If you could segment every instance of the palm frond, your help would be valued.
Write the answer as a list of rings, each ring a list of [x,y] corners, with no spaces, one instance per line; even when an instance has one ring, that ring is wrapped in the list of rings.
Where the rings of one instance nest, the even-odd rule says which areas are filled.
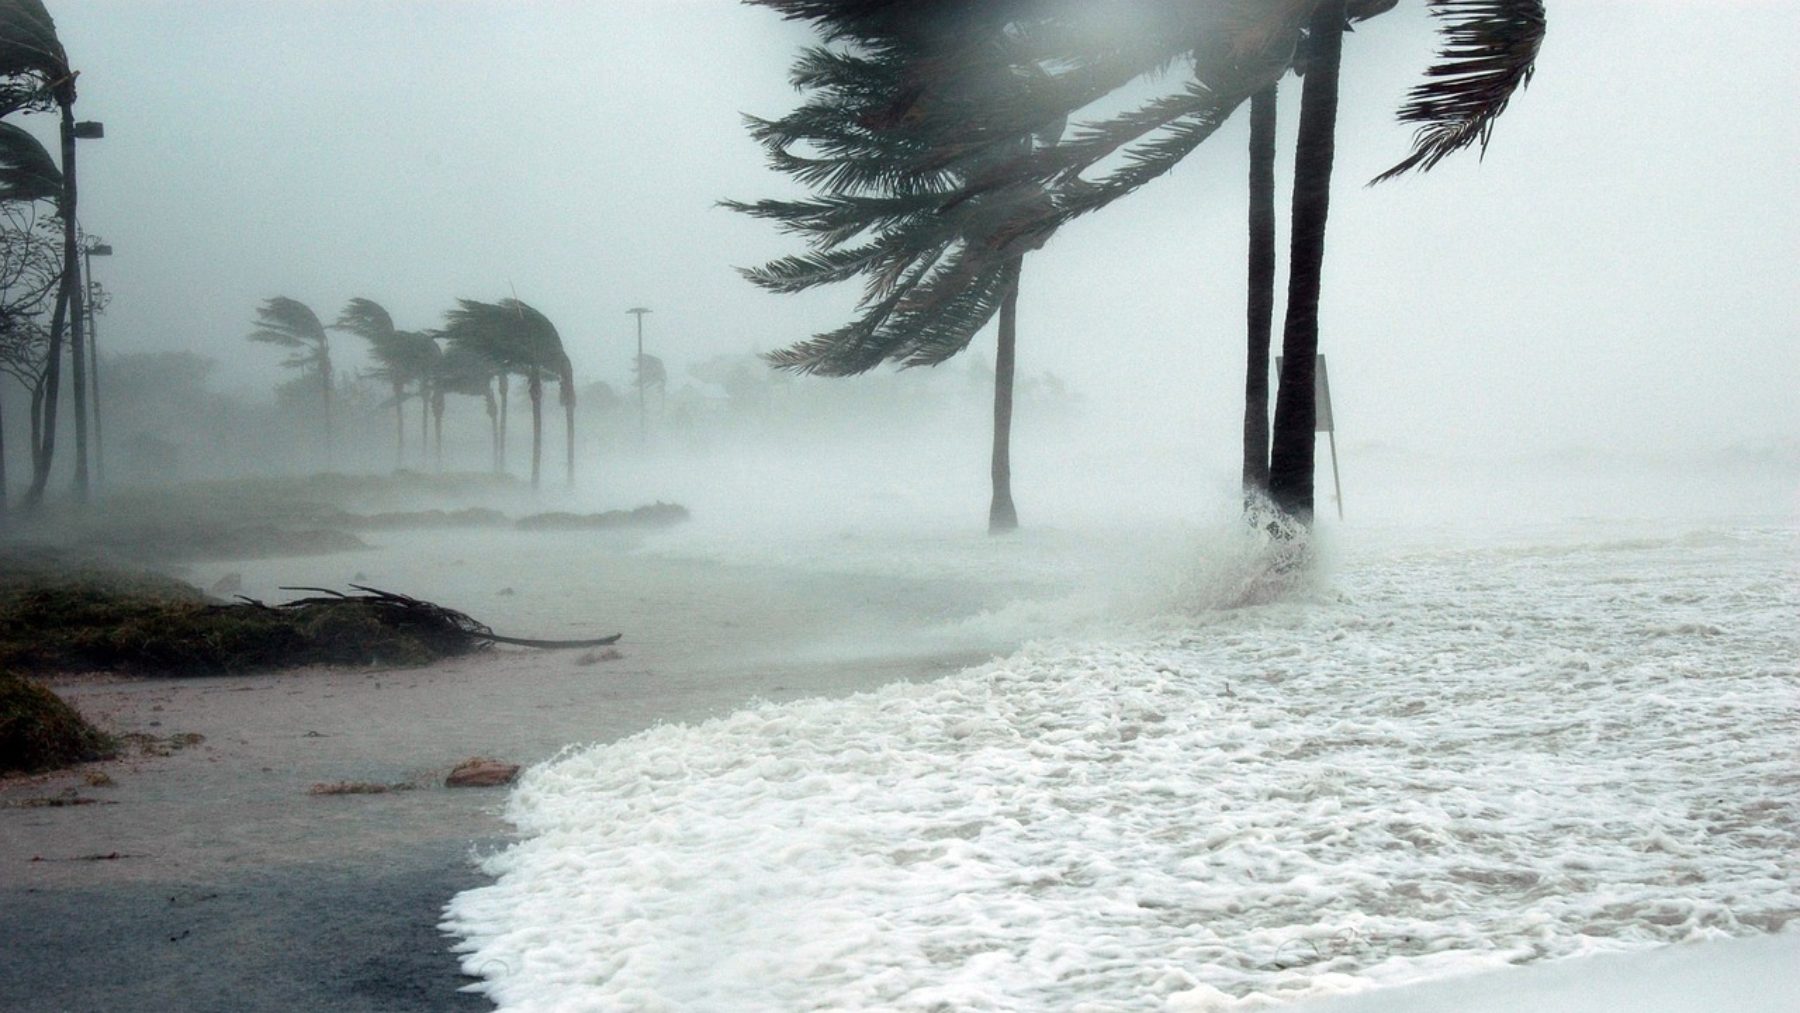
[[[1411,154],[1370,182],[1381,183],[1413,170],[1428,171],[1453,153],[1475,145],[1485,152],[1495,121],[1504,111],[1513,95],[1530,82],[1547,26],[1543,0],[1430,0],[1433,16],[1441,20],[1439,31],[1445,41],[1424,82],[1413,89],[1398,116],[1402,122],[1419,124]]]
[[[269,343],[288,348],[300,348],[325,345],[328,340],[324,328],[312,310],[303,303],[285,296],[278,296],[266,300],[258,311],[257,329],[249,335],[250,340]]]
[[[62,195],[63,177],[50,155],[32,134],[13,124],[0,122],[0,201],[56,200]]]

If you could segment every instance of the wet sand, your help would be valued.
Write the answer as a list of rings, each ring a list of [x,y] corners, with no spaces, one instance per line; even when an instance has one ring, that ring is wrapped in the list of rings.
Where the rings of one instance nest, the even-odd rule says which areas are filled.
[[[999,585],[895,580],[615,555],[595,622],[626,635],[614,659],[582,651],[497,650],[420,669],[303,670],[284,674],[175,680],[61,679],[55,688],[114,731],[203,738],[187,747],[0,785],[0,1008],[11,1010],[448,1010],[489,1008],[485,1000],[456,991],[468,982],[435,925],[451,895],[481,881],[474,858],[507,842],[503,789],[446,789],[442,778],[456,762],[475,754],[529,765],[570,745],[617,739],[661,722],[705,720],[750,701],[853,692],[900,679],[927,679],[982,661],[1008,646],[930,635],[942,623],[986,608],[1007,594]],[[308,787],[341,780],[417,786],[384,794],[313,796]],[[25,808],[18,803],[72,792],[96,804]],[[325,569],[399,562],[392,556],[310,564]],[[299,583],[332,578],[291,562]],[[412,584],[394,588],[429,597],[441,590]],[[87,772],[104,772],[114,783],[89,787]]]

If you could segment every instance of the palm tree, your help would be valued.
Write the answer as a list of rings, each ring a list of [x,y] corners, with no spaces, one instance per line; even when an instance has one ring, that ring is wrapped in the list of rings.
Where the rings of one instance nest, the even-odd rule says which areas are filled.
[[[403,467],[405,462],[405,415],[404,410],[405,386],[412,378],[405,361],[405,353],[390,314],[379,304],[367,298],[351,298],[331,328],[354,334],[369,342],[371,356],[377,365],[367,375],[388,382],[392,390],[397,422],[397,446],[396,467]]]
[[[334,382],[327,331],[312,310],[303,303],[285,296],[277,296],[266,300],[258,310],[257,328],[248,336],[250,340],[273,344],[290,350],[291,354],[283,363],[284,367],[315,372],[320,382],[325,463],[330,468],[333,457],[334,432],[332,414],[332,386]]]
[[[801,0],[757,0],[792,17],[813,20],[825,37],[850,47],[805,51],[790,76],[814,95],[778,122],[751,119],[752,134],[764,145],[772,165],[821,192],[816,198],[794,201],[726,202],[728,207],[779,222],[785,230],[808,237],[813,252],[744,272],[754,283],[781,293],[863,276],[866,294],[858,321],[767,356],[781,370],[836,376],[860,374],[887,360],[907,366],[936,365],[965,348],[979,329],[998,312],[989,531],[1000,534],[1019,525],[1010,485],[1010,440],[1016,341],[1016,311],[1022,252],[990,263],[982,252],[1022,209],[1046,200],[1041,185],[998,182],[1007,169],[1037,147],[1054,145],[1065,127],[1062,117],[1038,115],[1006,136],[968,134],[969,118],[988,103],[1005,104],[1023,96],[1026,82],[1048,75],[1011,41],[1012,21],[991,11],[927,3],[900,12],[877,5],[820,5]],[[956,203],[965,220],[940,214],[957,188],[971,193]],[[824,153],[817,158],[795,154],[802,144]]]
[[[534,490],[541,485],[543,383],[547,373],[558,379],[560,399],[565,411],[567,481],[574,484],[574,422],[575,394],[571,365],[555,327],[541,312],[517,299],[508,298],[492,304],[461,298],[456,309],[447,312],[444,333],[452,349],[462,348],[495,364],[505,373],[516,373],[525,377],[532,410],[532,456],[531,479]],[[501,380],[502,414],[504,418],[505,381]]]
[[[69,322],[76,410],[77,454],[75,488],[78,499],[85,501],[87,490],[85,367],[76,218],[76,185],[73,105],[76,98],[75,78],[51,17],[40,0],[0,0],[0,117],[22,110],[45,110],[55,105],[62,113],[62,166],[58,213],[64,226],[63,273],[47,351],[43,430],[34,464],[33,479],[25,501],[29,508],[40,503],[46,486],[54,450],[63,324]]]
[[[437,434],[437,464],[442,469],[442,420],[447,394],[483,397],[490,423],[494,471],[502,471],[500,418],[493,387],[494,381],[500,370],[494,362],[470,346],[451,343],[438,360],[431,385],[432,406]]]
[[[1271,498],[1301,520],[1310,520],[1318,286],[1322,264],[1341,35],[1349,23],[1391,10],[1398,0],[1214,0],[1208,3],[1129,6],[1026,3],[982,5],[986,16],[1001,19],[1010,50],[1063,71],[1024,77],[1018,93],[969,104],[940,103],[961,126],[920,100],[933,92],[914,81],[889,94],[915,130],[894,140],[905,149],[883,166],[883,178],[917,177],[925,182],[883,202],[816,204],[811,228],[832,241],[813,256],[771,263],[755,280],[781,291],[866,272],[873,277],[864,321],[789,350],[793,355],[825,354],[832,345],[863,354],[882,345],[883,328],[918,331],[925,348],[956,340],[996,288],[984,284],[1012,258],[1041,245],[1060,225],[1108,205],[1170,170],[1224,124],[1235,109],[1294,69],[1304,72],[1288,309],[1283,335],[1284,365],[1269,464]],[[1446,42],[1400,117],[1419,126],[1411,155],[1376,180],[1432,167],[1456,150],[1484,145],[1511,96],[1529,80],[1545,27],[1543,0],[1427,0]],[[951,167],[992,152],[994,144],[1079,109],[1097,91],[1104,93],[1180,57],[1192,71],[1182,88],[1109,120],[1081,125],[1061,140],[982,173],[958,177]],[[831,23],[840,38],[914,17],[939,20],[965,38],[980,38],[962,4],[765,0],[788,15]],[[807,137],[826,157],[788,157],[797,178],[843,179],[840,152],[856,150],[879,121],[864,118]],[[888,225],[919,213],[934,220],[911,230],[926,255],[904,259],[880,242],[896,234],[891,228],[863,247],[836,247],[859,233],[845,219],[872,217]],[[925,68],[956,75],[965,60],[986,58],[954,44],[928,53]],[[795,82],[839,80],[853,63],[817,58]],[[1043,186],[1044,201],[1014,200],[996,217],[993,199],[1035,183]],[[1091,11],[1124,24],[1058,32]],[[954,143],[918,144],[919,123],[936,124]],[[1103,163],[1111,167],[1093,179],[1086,174]],[[1245,454],[1257,457],[1250,432]]]

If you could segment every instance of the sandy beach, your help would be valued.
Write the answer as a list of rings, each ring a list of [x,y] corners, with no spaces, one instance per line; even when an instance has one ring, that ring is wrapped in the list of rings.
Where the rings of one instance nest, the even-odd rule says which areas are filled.
[[[467,983],[437,926],[447,900],[481,880],[473,860],[507,841],[502,789],[446,789],[442,779],[453,765],[472,754],[531,765],[570,745],[614,740],[663,722],[696,722],[749,702],[848,693],[897,680],[930,678],[983,660],[1005,646],[905,635],[984,608],[993,584],[836,575],[606,552],[604,584],[630,593],[588,595],[603,613],[586,620],[625,635],[616,654],[498,650],[419,669],[304,670],[278,674],[168,680],[74,677],[57,680],[56,689],[110,729],[159,737],[167,756],[131,749],[124,759],[0,785],[0,896],[7,940],[0,948],[0,1008],[24,1011],[333,1009],[351,1011],[482,1009],[486,1001],[456,991]],[[437,534],[370,554],[266,562],[243,572],[248,593],[269,593],[258,581],[341,582],[362,572],[418,594],[463,604],[473,587],[508,621],[507,632],[545,610],[529,596],[585,568],[565,565],[535,581],[493,565],[454,586],[417,568],[455,538]],[[344,781],[413,785],[381,795],[314,796],[311,785]],[[856,629],[877,624],[885,631],[859,658],[844,648]],[[45,806],[31,800],[93,799],[92,804]],[[548,557],[560,546],[541,538],[530,543]],[[102,772],[113,783],[94,787],[83,778]]]

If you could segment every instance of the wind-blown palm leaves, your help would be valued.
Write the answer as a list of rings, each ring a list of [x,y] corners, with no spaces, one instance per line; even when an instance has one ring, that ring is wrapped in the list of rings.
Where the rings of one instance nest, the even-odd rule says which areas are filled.
[[[421,404],[421,460],[427,452],[431,403],[431,385],[441,351],[431,334],[396,329],[390,315],[380,304],[365,298],[352,298],[332,327],[355,334],[369,342],[371,356],[377,365],[367,374],[372,378],[385,381],[392,387],[397,421],[397,467],[405,463],[404,404],[408,384],[415,385]]]
[[[0,0],[0,117],[25,109],[45,110],[56,104],[65,104],[74,101],[74,75],[56,31],[54,21],[40,0]]]
[[[1288,366],[1278,401],[1271,484],[1280,505],[1304,519],[1311,515],[1311,404],[1318,282],[1330,173],[1338,39],[1351,22],[1392,10],[1398,0],[1218,0],[1180,4],[1133,2],[1072,4],[1061,0],[1004,0],[982,5],[886,0],[760,0],[790,17],[811,20],[850,51],[810,50],[793,73],[795,84],[822,96],[782,122],[751,121],[776,166],[825,192],[813,201],[735,205],[810,238],[814,249],[746,273],[772,291],[792,291],[857,276],[866,281],[859,319],[771,357],[784,368],[836,375],[864,370],[885,359],[926,365],[958,350],[998,306],[1002,264],[1046,241],[1062,224],[1105,207],[1170,170],[1225,123],[1236,108],[1295,68],[1308,77],[1297,162],[1312,166],[1295,193],[1296,230],[1284,345]],[[1544,30],[1543,0],[1427,0],[1448,43],[1402,117],[1421,124],[1412,155],[1381,178],[1432,166],[1452,152],[1487,141],[1495,117],[1527,80]],[[1064,130],[1054,125],[1125,82],[1178,63],[1188,71],[1177,87],[1121,115]],[[996,147],[1023,135],[1040,142],[1003,156]]]
[[[0,122],[0,201],[54,201],[60,196],[63,186],[63,177],[50,155],[33,135],[16,125]]]
[[[436,361],[431,387],[431,404],[437,435],[437,450],[440,469],[442,461],[442,421],[447,394],[482,397],[490,424],[493,468],[497,473],[502,471],[500,418],[493,387],[495,380],[501,371],[499,366],[485,355],[469,345],[452,343]]]
[[[534,489],[540,485],[541,465],[543,384],[546,373],[556,376],[560,402],[565,410],[566,463],[568,482],[574,483],[574,420],[575,398],[572,367],[554,325],[539,311],[517,299],[506,299],[493,304],[463,299],[446,316],[444,335],[452,348],[463,348],[498,365],[504,372],[521,374],[526,380],[533,416],[532,481]]]
[[[334,434],[332,416],[332,387],[334,382],[327,331],[312,310],[305,304],[286,296],[276,296],[265,301],[259,309],[256,329],[248,335],[250,340],[272,344],[290,350],[290,355],[283,363],[284,367],[316,373],[320,383],[325,457],[328,467],[332,457]]]
[[[85,352],[83,348],[81,294],[78,278],[73,104],[76,98],[75,78],[51,17],[39,0],[0,0],[0,117],[22,110],[61,109],[63,129],[61,187],[57,197],[63,226],[63,275],[46,351],[45,394],[42,405],[41,435],[26,503],[29,508],[41,503],[54,453],[64,322],[70,324],[77,435],[75,487],[78,498],[85,498],[87,487]]]
[[[1427,71],[1427,81],[1414,88],[1398,118],[1403,122],[1420,124],[1412,154],[1376,178],[1379,183],[1415,169],[1426,172],[1447,156],[1476,144],[1485,152],[1496,119],[1504,112],[1512,96],[1530,82],[1546,28],[1546,15],[1542,0],[1432,0],[1432,14],[1444,21],[1445,46],[1438,52],[1438,62]]]

